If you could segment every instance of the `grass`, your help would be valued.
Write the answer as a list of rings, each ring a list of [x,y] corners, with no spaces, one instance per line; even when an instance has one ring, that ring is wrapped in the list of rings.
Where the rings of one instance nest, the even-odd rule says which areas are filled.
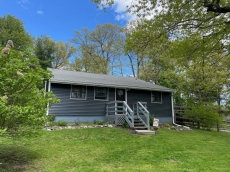
[[[85,129],[68,130],[52,131],[44,131],[41,136],[28,139],[27,138],[13,139],[4,137],[0,139],[0,171],[20,172],[24,171],[33,172],[73,172],[82,171],[86,172],[99,171],[121,171],[126,172],[131,171],[150,172],[148,171],[167,172],[198,172],[202,171],[209,172],[226,172],[230,171],[230,167],[229,163],[230,157],[230,133],[203,131],[197,130],[189,132],[184,132],[172,131],[164,129],[159,129],[159,134],[155,135],[147,136],[131,134],[127,131],[119,128],[89,128]]]

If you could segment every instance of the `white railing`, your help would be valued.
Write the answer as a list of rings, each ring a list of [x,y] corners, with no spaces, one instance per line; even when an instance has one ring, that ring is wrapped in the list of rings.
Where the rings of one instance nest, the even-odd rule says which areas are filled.
[[[106,115],[107,117],[113,115],[115,115],[115,124],[117,125],[121,125],[122,121],[124,120],[128,123],[130,127],[134,127],[134,112],[132,110],[125,101],[114,101],[112,102],[106,103]],[[121,104],[123,105],[120,105]]]
[[[129,125],[129,126],[133,128],[134,126],[134,112],[132,110],[124,100],[123,102],[123,109],[125,113],[125,117],[126,121]]]
[[[138,117],[145,126],[146,128],[147,126],[148,130],[150,130],[149,117],[149,111],[148,111],[146,106],[142,105],[146,103],[142,102],[137,102],[136,109],[137,112],[136,113]]]

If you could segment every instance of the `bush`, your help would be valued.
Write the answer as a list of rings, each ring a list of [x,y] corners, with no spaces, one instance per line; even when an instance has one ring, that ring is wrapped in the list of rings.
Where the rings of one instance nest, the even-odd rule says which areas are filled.
[[[30,52],[21,52],[11,49],[9,54],[9,48],[13,41],[8,41],[6,47],[2,50],[2,54],[0,54],[0,120],[0,130],[10,133],[14,133],[18,131],[19,133],[24,134],[24,131],[30,131],[36,128],[44,126],[47,121],[46,113],[47,111],[47,103],[50,107],[54,103],[58,102],[55,96],[52,92],[47,92],[44,88],[44,81],[49,80],[52,76],[51,72],[44,70],[39,66],[39,62],[37,58]],[[8,52],[4,51],[5,48]]]
[[[47,118],[48,122],[54,122],[54,121],[56,117],[55,115],[48,115]]]
[[[67,126],[69,124],[64,120],[59,120],[57,123],[58,126]]]
[[[149,115],[149,123],[151,127],[153,125],[154,115]]]
[[[123,128],[127,128],[128,126],[128,124],[125,120],[122,125]]]
[[[94,120],[93,123],[97,125],[103,125],[104,123],[104,121],[102,120]]]
[[[170,124],[168,123],[164,123],[164,127],[169,128],[170,126]]]
[[[199,122],[198,123],[198,128],[202,127],[207,129],[211,129],[212,127],[216,127],[217,123],[220,123],[222,120],[222,118],[218,112],[219,111],[218,107],[212,104],[213,103],[208,103],[202,102],[197,105],[189,106],[191,107],[189,110],[185,111],[185,117],[193,121]]]

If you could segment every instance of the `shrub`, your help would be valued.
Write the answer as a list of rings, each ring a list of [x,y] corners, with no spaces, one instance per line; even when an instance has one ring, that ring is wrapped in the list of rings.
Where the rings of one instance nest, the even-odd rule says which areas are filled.
[[[12,49],[9,51],[10,47],[14,48],[12,41],[8,41],[4,51],[2,50],[2,54],[0,54],[0,120],[0,130],[10,133],[14,133],[18,131],[18,133],[24,134],[24,131],[32,131],[35,127],[35,129],[44,126],[47,121],[46,113],[47,111],[47,103],[50,107],[54,103],[58,102],[55,96],[52,92],[47,92],[44,88],[44,81],[48,81],[52,76],[51,72],[44,70],[39,66],[39,62],[37,58],[30,52],[20,52]]]
[[[104,123],[104,121],[102,120],[94,120],[93,123],[99,125],[103,125]]]
[[[64,120],[59,120],[57,123],[58,126],[67,126],[69,124]]]
[[[170,126],[170,124],[168,123],[166,123],[165,122],[164,127],[169,128]]]
[[[193,121],[197,121],[198,123],[198,128],[202,127],[208,129],[210,129],[215,126],[219,123],[221,122],[222,118],[218,112],[219,111],[218,107],[210,103],[200,102],[202,103],[200,103],[196,105],[191,106],[191,108],[185,112],[185,117]]]
[[[48,115],[47,118],[48,122],[54,122],[54,121],[56,117],[55,115]]]
[[[151,127],[153,125],[154,115],[149,115],[149,123]]]
[[[128,124],[125,120],[122,125],[123,128],[127,128],[128,126]]]

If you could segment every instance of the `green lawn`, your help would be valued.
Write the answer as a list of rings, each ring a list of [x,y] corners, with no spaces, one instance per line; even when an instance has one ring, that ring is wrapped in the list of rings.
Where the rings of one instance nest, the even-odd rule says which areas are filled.
[[[29,139],[23,138],[17,140],[13,140],[8,138],[0,138],[0,171],[20,172],[24,171],[35,172],[52,172],[101,171],[135,171],[178,172],[230,172],[230,133],[203,131],[198,130],[187,132],[172,131],[164,129],[159,129],[159,134],[148,136],[132,134],[125,130],[118,128],[89,128],[87,129],[66,130],[56,131],[45,131],[41,136]]]

